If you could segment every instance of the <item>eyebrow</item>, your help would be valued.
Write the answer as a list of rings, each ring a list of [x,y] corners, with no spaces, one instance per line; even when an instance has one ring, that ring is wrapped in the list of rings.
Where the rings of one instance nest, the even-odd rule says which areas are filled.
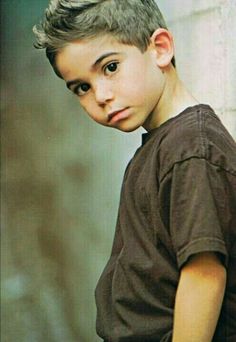
[[[113,55],[117,55],[120,53],[116,52],[108,52],[102,55],[96,60],[92,66],[92,68],[93,68],[100,64],[104,59]]]
[[[104,59],[113,55],[117,55],[121,53],[115,52],[108,52],[104,54],[99,57],[93,64],[91,68],[94,68],[98,66]],[[71,86],[75,84],[81,83],[81,80],[79,79],[76,79],[66,82],[66,87],[70,89]]]

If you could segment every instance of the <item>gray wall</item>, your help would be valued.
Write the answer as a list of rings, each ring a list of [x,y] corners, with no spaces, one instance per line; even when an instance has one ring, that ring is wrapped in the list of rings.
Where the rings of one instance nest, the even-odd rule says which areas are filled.
[[[156,0],[166,17],[170,28],[174,35],[175,39],[177,63],[180,76],[199,101],[210,104],[215,110],[225,125],[234,137],[236,137],[236,96],[235,98],[236,87],[236,0],[180,0],[174,1]]]
[[[62,342],[69,341],[92,342],[99,341],[95,334],[95,315],[94,290],[98,278],[109,256],[115,225],[121,180],[125,166],[139,144],[142,130],[127,134],[101,127],[89,120],[80,108],[76,99],[66,90],[62,81],[55,77],[42,51],[35,50],[32,46],[33,42],[32,25],[38,21],[48,1],[13,0],[1,2],[2,46],[1,83],[2,141],[2,198],[1,203],[2,251],[2,306],[2,341],[13,342],[49,341]],[[200,101],[210,103],[217,111],[232,134],[236,135],[235,114],[236,54],[235,39],[235,1],[196,1],[182,0],[174,1],[159,0],[160,7],[166,16],[176,40],[176,53],[178,68],[182,78]]]

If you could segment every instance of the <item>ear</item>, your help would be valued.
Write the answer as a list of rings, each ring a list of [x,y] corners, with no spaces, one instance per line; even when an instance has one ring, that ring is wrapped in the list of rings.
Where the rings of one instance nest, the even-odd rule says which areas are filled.
[[[173,37],[171,33],[167,30],[162,28],[158,28],[153,34],[151,37],[151,45],[154,50],[155,50],[156,54],[156,61],[157,65],[161,68],[167,67],[171,62],[172,59],[174,55],[174,48]]]

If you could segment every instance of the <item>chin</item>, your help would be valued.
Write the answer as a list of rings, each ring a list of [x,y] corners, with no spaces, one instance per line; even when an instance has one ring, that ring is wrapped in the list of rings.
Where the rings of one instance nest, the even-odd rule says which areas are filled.
[[[140,121],[142,120],[121,120],[117,125],[113,126],[114,128],[127,133],[132,132],[136,130],[141,127],[142,127],[143,122]]]
[[[126,133],[132,132],[136,130],[142,126],[140,125],[133,126],[129,125],[120,125],[116,127],[114,127],[114,128]]]

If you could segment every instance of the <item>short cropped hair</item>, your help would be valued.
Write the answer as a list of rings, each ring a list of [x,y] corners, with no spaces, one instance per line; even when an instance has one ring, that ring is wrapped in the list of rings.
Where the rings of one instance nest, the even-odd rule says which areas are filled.
[[[139,48],[141,52],[145,52],[150,42],[150,38],[157,28],[167,28],[165,21],[155,1],[156,0],[51,0],[48,7],[45,11],[45,15],[43,20],[39,25],[35,25],[33,29],[36,39],[35,47],[41,49],[45,48],[47,56],[56,74],[62,78],[56,66],[55,59],[57,52],[71,42],[75,40],[83,40],[98,37],[105,34],[109,34],[116,38],[118,42],[129,45],[133,45]],[[175,67],[175,59],[173,58],[172,63]]]

